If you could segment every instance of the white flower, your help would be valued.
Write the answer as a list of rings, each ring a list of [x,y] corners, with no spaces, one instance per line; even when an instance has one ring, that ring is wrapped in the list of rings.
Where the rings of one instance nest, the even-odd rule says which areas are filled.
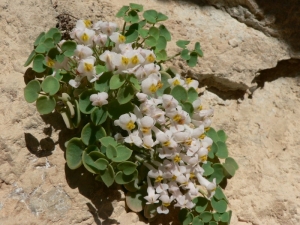
[[[123,129],[128,131],[129,132],[135,128],[135,124],[136,120],[137,119],[135,115],[131,113],[127,114],[124,114],[119,117],[119,119],[114,121],[114,125],[116,126],[120,126]]]
[[[94,24],[93,29],[98,30],[100,29],[102,33],[107,34],[108,36],[112,35],[113,32],[116,31],[117,27],[117,24],[112,22],[107,22],[99,21]]]
[[[91,80],[95,74],[96,72],[94,65],[96,58],[92,56],[90,56],[86,58],[81,60],[79,63],[77,70],[82,76],[87,76],[88,80]]]
[[[95,36],[95,32],[96,31],[92,30],[85,28],[86,29],[81,29],[76,31],[75,34],[75,36],[78,42],[88,46],[91,46],[93,44],[94,34]]]
[[[114,63],[114,61],[118,60],[119,56],[120,57],[117,53],[108,51],[107,49],[104,53],[99,56],[99,59],[104,62],[105,62],[106,67],[108,71],[114,71],[116,66]]]
[[[123,140],[127,143],[133,144],[132,143],[139,147],[141,146],[143,142],[141,138],[138,130],[134,130],[133,132],[129,134],[130,135]]]
[[[170,196],[166,193],[162,195],[161,195],[159,199],[161,200],[162,204],[162,205],[157,208],[157,212],[161,214],[167,214],[169,211],[170,210],[166,207],[170,206],[172,201],[173,201],[174,197],[175,196]]]
[[[144,116],[144,117],[140,119],[137,121],[139,126],[140,131],[141,131],[144,136],[147,135],[151,135],[151,130],[155,123],[155,120],[152,118],[148,116]]]
[[[187,90],[192,87],[196,90],[198,89],[199,83],[198,81],[190,78],[188,78],[185,80],[185,84],[183,85]]]
[[[214,178],[212,182],[208,181],[208,180],[198,173],[196,175],[199,183],[206,188],[209,193],[209,196],[207,197],[211,198],[214,194],[216,189],[216,178]]]
[[[176,74],[174,78],[168,79],[168,81],[171,87],[172,88],[178,85],[179,85],[183,86],[184,82],[184,81],[179,74]]]
[[[147,203],[145,204],[151,204],[160,202],[158,200],[158,199],[160,196],[160,194],[155,194],[155,190],[152,185],[149,177],[147,177],[147,181],[148,185],[147,191],[148,195],[143,198],[147,200]]]
[[[107,35],[103,34],[99,34],[96,36],[94,36],[94,43],[99,46],[102,47],[104,47],[106,43],[107,39]]]
[[[114,43],[119,44],[123,44],[125,42],[126,38],[126,37],[121,34],[117,32],[113,32],[109,37]]]
[[[86,46],[82,45],[77,45],[75,52],[74,50],[74,55],[78,57],[80,59],[84,59],[93,55],[93,50],[90,48]]]
[[[93,106],[98,106],[100,107],[106,104],[108,104],[107,97],[108,99],[108,94],[105,92],[100,92],[97,94],[92,94],[90,97],[90,101],[91,101]]]
[[[157,74],[150,74],[146,79],[142,81],[141,85],[142,89],[142,92],[149,95],[153,95],[161,86],[161,80],[159,75]]]

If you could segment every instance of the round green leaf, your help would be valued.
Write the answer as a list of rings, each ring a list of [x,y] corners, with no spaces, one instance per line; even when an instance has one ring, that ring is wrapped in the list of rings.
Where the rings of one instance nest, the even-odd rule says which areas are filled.
[[[62,109],[60,112],[61,115],[65,124],[68,129],[73,129],[73,123],[72,123],[70,114],[66,109]]]
[[[109,84],[110,80],[112,76],[112,73],[110,72],[104,72],[96,82],[95,81],[94,87],[96,91],[103,92],[108,92],[110,87]]]
[[[223,167],[220,163],[216,163],[212,166],[214,170],[214,171],[208,178],[208,180],[212,182],[214,177],[215,179],[216,177],[216,184],[218,184],[222,181],[224,177]]]
[[[126,205],[134,212],[141,212],[143,209],[145,205],[146,200],[144,199],[144,195],[142,193],[138,192],[127,192],[125,197]]]
[[[198,197],[193,199],[193,203],[197,204],[196,205],[195,208],[196,212],[200,213],[204,212],[207,207],[208,203],[208,200],[206,198],[202,197]]]
[[[121,105],[118,101],[117,98],[116,100],[110,101],[108,105],[108,111],[110,118],[114,120],[119,119],[120,116],[127,113],[132,112],[134,107],[132,103],[131,105],[131,102],[129,102],[125,104]]]
[[[218,151],[216,152],[216,156],[218,156],[218,157],[223,159],[228,157],[228,151],[227,146],[224,142],[218,141],[217,143],[218,147]]]
[[[103,127],[97,126],[95,126],[90,123],[89,123],[85,125],[81,132],[81,134],[82,142],[87,145],[89,145],[93,144],[101,138],[107,135]]]
[[[33,62],[33,70],[38,73],[41,73],[45,71],[46,67],[44,64],[44,60],[45,60],[44,56],[40,54],[38,54],[34,57]]]
[[[197,57],[198,57],[197,53],[193,52],[191,53],[190,54],[190,58],[191,59],[187,60],[187,64],[191,67],[193,67],[197,65]]]
[[[82,163],[82,156],[85,146],[82,142],[80,138],[72,138],[68,143],[66,149],[66,158],[67,164],[70,169],[76,169],[80,167]]]
[[[188,101],[192,103],[196,100],[198,99],[198,92],[192,87],[188,89]]]
[[[106,149],[106,155],[109,159],[113,159],[113,158],[117,157],[117,148],[116,150],[115,146],[109,144]]]
[[[45,34],[45,38],[53,38],[54,34],[59,33],[60,33],[60,30],[56,28],[50,28],[48,32]]]
[[[223,213],[225,212],[227,208],[227,204],[226,201],[222,200],[218,201],[213,197],[211,200],[211,204],[215,211],[217,211],[219,213]]]
[[[60,41],[62,37],[61,33],[55,33],[54,32],[53,37],[54,44],[58,44]]]
[[[226,142],[227,138],[227,136],[226,134],[223,130],[219,130],[217,133],[217,134],[219,138],[222,142]]]
[[[165,49],[167,44],[167,42],[164,36],[159,36],[158,40],[157,41],[156,47],[156,51],[160,51]]]
[[[220,221],[220,217],[221,215],[220,214],[216,212],[216,213],[213,214],[213,217],[215,221]]]
[[[210,224],[208,225],[218,225],[218,223],[214,221],[212,221],[208,223]]]
[[[84,151],[82,155],[82,162],[85,168],[90,172],[96,174],[100,172],[100,170],[96,167],[95,163],[91,157],[90,157],[86,151]]]
[[[118,172],[115,176],[115,182],[119,184],[125,184],[130,182],[136,179],[138,175],[138,171],[136,170],[135,169],[134,173],[130,174],[131,175],[126,175],[121,171]]]
[[[116,17],[120,18],[121,17],[125,16],[126,12],[129,10],[129,6],[123,6],[118,12],[116,15]]]
[[[143,11],[143,6],[139,4],[131,3],[129,5],[131,9],[135,10],[139,12]]]
[[[148,32],[150,36],[154,37],[157,41],[159,37],[159,29],[155,27],[150,27],[149,32]]]
[[[201,213],[199,217],[201,218],[204,223],[206,223],[210,221],[211,221],[212,217],[212,214],[209,212],[204,212],[202,213]]]
[[[44,32],[40,33],[40,34],[37,38],[34,43],[34,46],[38,46],[40,42],[41,39],[43,39],[41,38],[45,36],[45,32]]]
[[[229,213],[227,212],[226,212],[222,214],[220,218],[221,222],[228,223],[230,219]]]
[[[163,25],[160,25],[159,28],[159,34],[160,36],[164,36],[167,41],[171,41],[171,35],[167,28]]]
[[[115,173],[111,165],[108,165],[106,169],[100,172],[100,176],[103,182],[104,182],[107,187],[111,186],[114,182]]]
[[[54,46],[53,39],[51,38],[46,38],[43,43],[43,44],[45,47],[47,51],[53,48],[54,48]]]
[[[94,90],[90,89],[91,90],[87,90],[80,94],[79,99],[79,108],[82,113],[86,114],[90,114],[96,107],[92,105],[92,101],[91,103],[90,98],[91,95],[97,93]]]
[[[45,47],[44,43],[40,43],[35,49],[35,52],[38,53],[45,53],[47,50],[46,45]]]
[[[31,80],[26,86],[24,90],[24,94],[25,100],[29,103],[35,102],[38,99],[39,93],[41,89],[39,81],[35,80]]]
[[[109,85],[110,89],[114,90],[119,88],[124,84],[126,80],[124,75],[116,74],[117,75],[113,75],[110,80]]]
[[[60,88],[60,86],[59,82],[56,78],[52,76],[49,76],[45,78],[41,85],[42,88],[44,92],[49,93],[49,95],[53,95],[57,93]]]
[[[107,136],[108,137],[104,137],[100,139],[101,144],[106,147],[109,145],[116,146],[118,144],[113,137]]]
[[[166,52],[164,49],[160,51],[159,52],[155,51],[156,56],[156,60],[164,60],[162,61],[167,60],[168,57]]]
[[[107,111],[103,108],[104,107],[98,108],[99,107],[95,108],[91,114],[90,119],[91,117],[91,121],[97,126],[100,125],[106,121],[108,115]]]
[[[148,23],[154,24],[156,23],[157,13],[158,15],[157,11],[153,10],[147,10],[143,13],[143,17],[147,20]]]
[[[175,86],[171,91],[171,94],[176,100],[180,102],[182,101],[186,101],[188,95],[186,89],[180,85]]]
[[[203,57],[203,53],[200,47],[200,43],[198,42],[196,42],[195,44],[195,48],[194,51],[199,55],[197,56]]]
[[[169,18],[165,15],[159,12],[157,15],[157,22],[162,21],[164,21],[168,19]]]
[[[36,104],[36,106],[38,111],[41,115],[50,113],[54,110],[56,105],[56,101],[54,97],[50,96],[51,97],[45,96],[41,96],[37,99]]]
[[[182,106],[183,110],[187,112],[191,117],[193,115],[194,109],[193,105],[189,102],[186,102],[182,103]]]
[[[133,151],[128,148],[122,145],[118,145],[120,146],[117,146],[116,151],[117,149],[117,157],[112,158],[112,161],[117,162],[122,162],[128,160],[131,156],[132,152]]]
[[[148,47],[152,47],[156,46],[157,42],[158,41],[154,38],[156,37],[150,36],[145,40],[145,45],[150,46]]]
[[[118,164],[117,168],[122,171],[125,175],[129,175],[135,172],[137,165],[135,163],[127,161],[123,162],[119,164]]]
[[[221,188],[219,187],[217,187],[215,191],[214,197],[218,200],[225,200],[227,202],[226,196],[224,194]]]
[[[62,50],[64,55],[68,57],[70,57],[74,55],[74,52],[77,46],[76,42],[72,41],[66,41],[62,44],[61,49]]]
[[[127,103],[131,101],[134,96],[135,92],[133,86],[131,85],[125,85],[127,86],[123,86],[118,90],[117,97],[118,102],[122,105]]]
[[[26,61],[24,65],[24,67],[26,67],[32,62],[34,58],[36,53],[35,54],[35,50],[32,50],[31,54],[29,56]]]
[[[194,217],[192,224],[193,225],[204,225],[203,221],[202,223],[202,218],[201,220],[199,216],[195,216],[197,217]]]
[[[207,136],[211,138],[214,142],[216,142],[220,141],[219,137],[216,131],[212,128],[210,128],[206,133]]]
[[[189,50],[187,49],[183,49],[180,54],[181,58],[185,60],[189,60],[190,59]]]
[[[128,30],[125,35],[126,36],[126,40],[125,43],[131,43],[137,40],[137,39],[139,35],[138,31],[136,30]]]
[[[95,163],[96,165],[99,170],[105,170],[107,167],[109,163],[106,159],[102,158],[101,158],[95,161]]]
[[[181,48],[186,48],[186,44],[187,46],[190,42],[191,41],[182,40],[178,40],[176,43],[177,46]]]
[[[229,157],[225,159],[225,164],[224,162],[223,166],[226,171],[231,177],[235,175],[236,170],[238,169],[238,165],[234,159],[230,157]]]
[[[204,174],[202,175],[207,176],[208,176],[212,174],[214,171],[214,170],[211,166],[212,163],[208,161],[207,163],[202,165],[202,167],[204,170]]]
[[[131,84],[134,88],[136,91],[140,91],[141,89],[140,83],[135,75],[130,74],[128,77]]]

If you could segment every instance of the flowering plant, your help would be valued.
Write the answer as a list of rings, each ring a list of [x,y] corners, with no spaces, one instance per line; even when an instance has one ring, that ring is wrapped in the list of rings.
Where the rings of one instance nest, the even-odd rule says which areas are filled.
[[[75,27],[69,34],[69,39],[62,38],[62,32],[56,28],[51,28],[47,33],[41,33],[34,43],[34,49],[24,66],[33,65],[27,71],[27,84],[24,90],[25,100],[30,103],[35,102],[39,114],[47,114],[55,111],[60,113],[67,128],[80,130],[80,137],[74,137],[65,143],[67,164],[70,169],[76,169],[83,165],[87,170],[95,175],[95,179],[102,182],[109,188],[114,182],[127,188],[126,203],[133,212],[144,212],[145,217],[152,221],[158,214],[167,214],[171,205],[180,208],[179,219],[182,224],[229,224],[232,211],[226,211],[228,202],[220,187],[227,179],[232,177],[238,167],[234,159],[228,157],[226,142],[227,137],[223,130],[217,131],[210,127],[213,109],[203,109],[199,95],[198,81],[190,78],[182,78],[174,68],[163,69],[163,63],[176,56],[180,56],[190,66],[196,66],[197,58],[203,55],[198,41],[192,51],[187,49],[188,41],[182,40],[175,42],[181,50],[173,57],[168,57],[165,48],[171,36],[167,28],[159,22],[167,20],[167,16],[154,10],[144,11],[140,20],[143,6],[136,4],[122,7],[116,16],[125,20],[123,27],[119,29],[116,23],[99,21],[94,23],[88,20],[78,20]]]

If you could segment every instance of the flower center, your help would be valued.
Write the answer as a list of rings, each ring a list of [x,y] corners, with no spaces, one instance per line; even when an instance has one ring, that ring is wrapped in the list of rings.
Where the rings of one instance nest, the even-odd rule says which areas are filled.
[[[166,207],[170,206],[170,203],[162,203],[162,205]]]
[[[153,54],[149,54],[147,58],[147,61],[151,63],[155,61],[155,56],[154,58]]]
[[[180,84],[180,81],[177,79],[173,81],[173,85],[176,86]]]
[[[150,127],[142,127],[141,130],[143,133],[149,133],[150,129]]]
[[[181,157],[177,155],[176,155],[173,160],[175,162],[179,163],[181,161]]]
[[[81,36],[81,39],[84,41],[88,41],[89,40],[89,36],[85,33]]]
[[[92,23],[90,20],[85,20],[83,21],[85,25],[87,28],[91,27]]]
[[[189,84],[193,81],[192,80],[191,78],[187,78],[186,81],[187,84]]]
[[[93,65],[88,63],[84,63],[84,69],[89,72],[92,71],[93,67]]]
[[[129,64],[129,59],[126,57],[122,56],[122,57],[121,61],[122,59],[122,64],[126,66],[127,65]]]
[[[55,61],[49,58],[48,57],[47,66],[49,67],[53,67],[55,63]]]
[[[173,119],[175,122],[179,122],[182,118],[180,114],[176,114],[173,118]]]
[[[157,85],[151,84],[151,86],[149,88],[150,92],[155,93],[157,90]]]
[[[126,126],[127,129],[130,130],[134,129],[135,127],[135,125],[133,121],[129,121]]]
[[[207,136],[205,134],[201,134],[199,137],[201,139],[203,139]]]
[[[137,64],[139,63],[139,60],[137,56],[135,56],[131,58],[131,63],[136,65]]]
[[[192,171],[190,174],[190,178],[194,178],[195,176],[195,175]]]
[[[165,142],[164,141],[163,146],[169,147],[168,146],[171,144],[169,140]]]
[[[119,43],[124,43],[126,38],[124,37],[126,36],[120,35],[119,35],[118,39]]]
[[[202,155],[204,156],[200,156],[199,159],[202,163],[203,162],[207,161],[207,155]]]
[[[163,178],[162,176],[158,176],[155,180],[155,182],[160,182],[164,179]]]

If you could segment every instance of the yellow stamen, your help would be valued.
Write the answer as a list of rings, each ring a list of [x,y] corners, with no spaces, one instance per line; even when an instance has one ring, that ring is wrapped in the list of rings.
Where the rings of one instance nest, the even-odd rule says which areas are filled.
[[[173,160],[174,162],[178,162],[177,163],[181,161],[181,157],[177,155],[176,155]]]
[[[190,178],[194,178],[195,176],[196,175],[192,172],[191,174],[190,172]]]
[[[155,93],[157,90],[157,86],[153,84],[151,84],[151,86],[149,88],[150,92]]]
[[[147,58],[146,58],[148,62],[152,63],[153,62],[155,61],[155,56],[154,58],[153,54],[149,54]]]
[[[156,84],[157,89],[162,88],[163,87],[163,83],[159,81],[158,80],[157,86]]]
[[[203,139],[207,136],[205,134],[201,134],[199,137],[201,139]]]
[[[187,78],[186,81],[187,84],[189,84],[193,81],[192,80],[191,78]]]
[[[208,146],[207,148],[208,152],[211,151],[211,146]]]
[[[192,142],[192,139],[190,137],[189,139],[185,141],[185,144],[190,146]]]
[[[162,176],[158,176],[155,180],[155,182],[160,182],[164,179],[163,178]]]
[[[204,128],[206,132],[210,130],[210,127],[205,127],[207,128]]]
[[[180,81],[177,79],[173,81],[173,85],[175,86],[180,84]]]
[[[83,21],[86,27],[89,28],[91,27],[92,23],[90,20],[85,20]]]
[[[135,125],[133,121],[129,121],[126,126],[128,130],[131,130],[135,128]]]
[[[175,122],[179,122],[182,118],[180,114],[176,114],[173,118],[173,119]]]
[[[200,104],[197,108],[197,110],[201,111],[203,108],[202,104],[201,106]]]
[[[149,133],[149,132],[151,128],[149,127],[142,127],[141,130],[143,133]]]
[[[84,69],[89,72],[92,71],[93,67],[93,65],[88,63],[84,63]]]
[[[167,147],[171,144],[170,141],[167,141],[163,143],[164,144],[162,145]]]
[[[131,59],[131,63],[134,64],[138,64],[139,62],[138,56],[133,56]]]
[[[49,67],[53,67],[55,63],[55,61],[49,58],[48,57],[47,66]]]
[[[123,55],[121,60],[123,65],[125,65],[125,66],[129,64],[129,60],[126,56],[125,58]]]
[[[199,159],[202,163],[203,162],[207,161],[207,155],[202,155],[204,156],[200,156]]]
[[[170,203],[162,203],[162,205],[166,207],[170,206]]]
[[[175,181],[177,178],[177,176],[173,175],[171,179]]]
[[[125,36],[121,35],[119,35],[118,39],[119,43],[124,43],[126,39]]]
[[[84,41],[88,41],[89,40],[89,36],[85,33],[81,36],[81,39]]]

